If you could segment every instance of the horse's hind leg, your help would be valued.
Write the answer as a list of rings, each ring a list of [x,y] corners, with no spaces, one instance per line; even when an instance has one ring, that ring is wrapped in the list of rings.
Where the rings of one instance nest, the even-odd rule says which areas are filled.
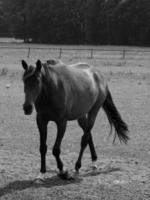
[[[88,115],[87,113],[86,127],[84,131],[84,133],[81,140],[81,148],[78,159],[75,166],[76,171],[80,171],[79,170],[81,167],[81,162],[84,151],[88,143],[90,146],[91,144],[90,149],[91,150],[93,150],[94,145],[92,140],[91,129],[93,128],[97,114],[99,110],[100,106],[96,105],[89,111]],[[95,152],[95,156],[93,152],[93,158],[92,158],[94,162],[97,158],[96,151]],[[95,148],[94,149],[95,151]]]
[[[66,126],[67,122],[64,120],[65,121],[61,121],[55,124],[57,124],[57,134],[55,143],[53,149],[53,155],[55,156],[57,164],[57,166],[60,172],[60,176],[62,174],[64,174],[63,167],[63,163],[60,158],[60,154],[61,152],[60,148],[61,144],[66,128]]]
[[[93,163],[94,162],[97,160],[97,156],[96,151],[94,146],[92,134],[90,132],[89,139],[89,145],[92,159]]]
[[[90,131],[89,136],[89,142],[88,142],[91,154],[91,157],[93,162],[97,160],[97,156],[93,141],[92,135]],[[83,117],[78,119],[78,123],[79,125],[83,130],[84,133],[86,130],[87,124],[87,120],[86,116]]]

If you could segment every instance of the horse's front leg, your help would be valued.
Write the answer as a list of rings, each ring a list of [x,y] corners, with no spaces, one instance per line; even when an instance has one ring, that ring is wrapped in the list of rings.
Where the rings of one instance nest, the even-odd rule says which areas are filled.
[[[66,129],[67,121],[65,120],[57,122],[56,121],[57,129],[57,134],[55,143],[53,149],[53,154],[56,159],[58,170],[59,168],[60,175],[64,174],[63,167],[63,163],[60,158],[61,149],[60,148],[63,137]]]
[[[44,119],[41,115],[37,114],[36,121],[37,121],[37,125],[39,130],[40,136],[40,147],[39,151],[40,149],[41,159],[41,167],[40,172],[36,179],[38,180],[42,180],[42,182],[45,178],[46,168],[46,160],[47,146],[46,142],[47,138],[47,128],[48,120]]]

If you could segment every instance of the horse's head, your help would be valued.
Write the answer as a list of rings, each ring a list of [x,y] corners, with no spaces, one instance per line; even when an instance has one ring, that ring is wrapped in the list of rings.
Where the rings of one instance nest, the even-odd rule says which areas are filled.
[[[25,62],[27,61],[22,60],[22,66],[25,71],[24,72],[23,77],[24,89],[25,97],[25,101],[23,105],[23,109],[25,114],[28,115],[32,114],[33,108],[33,106],[39,95],[41,91],[42,85],[41,74],[41,70],[42,64],[40,60],[39,59],[36,63],[36,67],[31,66],[33,65],[27,66],[29,65]]]

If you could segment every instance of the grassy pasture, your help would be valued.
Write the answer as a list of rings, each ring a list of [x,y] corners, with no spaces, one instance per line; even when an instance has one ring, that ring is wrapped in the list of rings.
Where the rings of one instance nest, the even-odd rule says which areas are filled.
[[[54,123],[49,123],[48,130],[48,138],[47,169],[48,169],[46,181],[42,184],[36,184],[33,180],[38,173],[40,168],[39,141],[38,132],[35,121],[35,111],[32,116],[24,116],[22,105],[24,100],[23,87],[21,76],[23,71],[20,64],[21,59],[25,59],[30,63],[35,63],[37,59],[46,60],[50,58],[59,58],[59,51],[50,49],[59,47],[57,46],[39,45],[31,45],[30,56],[28,58],[28,45],[14,44],[10,46],[9,44],[7,48],[0,48],[0,109],[1,113],[0,118],[0,200],[20,200],[73,199],[82,199],[127,200],[131,199],[136,200],[146,200],[150,198],[150,121],[150,78],[149,53],[147,48],[127,48],[125,59],[122,59],[122,52],[123,47],[113,47],[116,51],[112,51],[112,47],[72,47],[60,46],[69,50],[62,51],[62,61],[69,63],[81,62],[81,61],[90,63],[95,67],[100,67],[102,72],[106,78],[115,103],[123,118],[128,124],[130,132],[129,131],[130,140],[128,146],[122,145],[117,141],[114,146],[112,143],[113,137],[108,137],[109,133],[109,123],[102,109],[98,115],[93,131],[94,142],[98,156],[98,165],[102,172],[95,176],[92,176],[89,172],[91,161],[88,147],[83,158],[83,166],[80,173],[80,180],[73,182],[60,180],[56,175],[56,164],[51,152],[55,139],[56,128]],[[67,168],[72,169],[78,156],[82,132],[75,121],[68,123],[68,127],[62,145],[62,151],[61,156]],[[93,48],[98,50],[93,53],[93,59],[89,59],[90,55],[90,50],[84,51],[82,49],[89,49]],[[75,48],[80,50],[70,50]],[[6,87],[9,83],[10,87]]]

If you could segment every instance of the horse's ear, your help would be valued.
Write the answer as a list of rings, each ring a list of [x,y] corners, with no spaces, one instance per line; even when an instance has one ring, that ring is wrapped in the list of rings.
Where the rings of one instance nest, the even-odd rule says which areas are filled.
[[[36,71],[39,72],[41,71],[42,65],[41,61],[39,60],[37,60],[36,65]]]
[[[26,61],[22,60],[22,66],[24,69],[25,70],[29,69],[28,68],[28,63],[27,65]]]

